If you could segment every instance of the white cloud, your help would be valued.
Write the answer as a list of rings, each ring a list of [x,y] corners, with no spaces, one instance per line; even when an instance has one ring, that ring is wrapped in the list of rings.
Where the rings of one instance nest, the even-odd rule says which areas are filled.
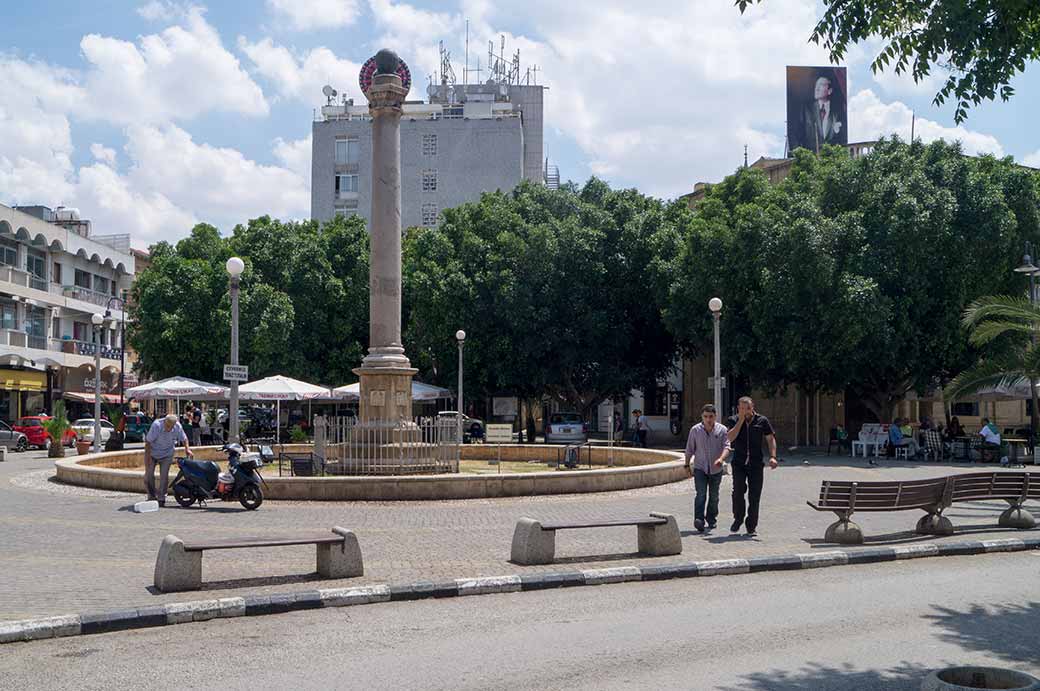
[[[885,103],[870,90],[862,90],[849,100],[850,141],[868,141],[895,134],[906,140],[910,139],[913,111],[901,102]],[[965,153],[972,155],[990,153],[999,156],[1004,156],[1003,147],[995,137],[959,126],[947,127],[923,117],[917,117],[913,127],[915,137],[927,142],[942,139],[961,142]]]
[[[91,154],[99,162],[114,167],[116,163],[116,151],[99,143],[92,143],[90,147]]]
[[[1024,165],[1036,168],[1040,168],[1040,149],[1034,152],[1025,156],[1022,160],[1022,162]]]
[[[305,185],[309,190],[311,181],[312,137],[309,135],[302,139],[294,141],[286,141],[281,138],[277,138],[274,143],[273,154],[282,164],[286,168],[301,177],[305,181]]]
[[[131,233],[135,245],[148,245],[163,239],[175,239],[186,235],[198,220],[192,212],[176,205],[160,191],[152,189],[140,189],[128,178],[120,175],[108,165],[99,162],[79,169],[79,178],[72,201],[91,220],[93,229],[99,233]]]
[[[137,8],[136,13],[144,19],[150,21],[173,21],[186,15],[193,6],[177,3],[170,0],[152,0],[146,4]]]
[[[262,91],[241,67],[237,58],[224,48],[218,33],[204,18],[202,9],[195,7],[188,10],[182,24],[171,26],[159,33],[141,37],[137,43],[91,34],[84,37],[80,44],[83,55],[89,64],[83,82],[88,98],[82,115],[116,123],[162,122],[171,119],[189,119],[211,111],[233,112],[249,116],[267,115],[268,107]]]
[[[390,47],[404,57],[413,73],[413,86],[424,83],[418,77],[421,72],[431,75],[436,73],[440,65],[438,43],[441,39],[450,44],[452,38],[457,39],[464,33],[465,19],[461,14],[429,11],[401,2],[396,3],[391,0],[369,0],[369,7],[377,28],[381,33],[375,42],[378,47]],[[474,39],[472,46],[474,59],[483,50],[481,41]],[[461,80],[462,72],[458,69],[457,76]],[[456,51],[457,58],[461,58],[461,51]],[[470,27],[476,37],[476,27]]]
[[[291,27],[299,31],[305,31],[315,29],[332,29],[345,27],[354,23],[360,14],[357,0],[267,0],[267,6],[274,14],[289,21]]]
[[[357,92],[356,81],[361,65],[348,60],[340,59],[329,48],[319,47],[297,56],[284,46],[276,44],[268,37],[253,44],[243,37],[238,38],[238,47],[250,59],[256,72],[275,85],[278,92],[282,97],[299,100],[309,104],[322,102],[322,86],[330,83],[344,94],[349,88]]]

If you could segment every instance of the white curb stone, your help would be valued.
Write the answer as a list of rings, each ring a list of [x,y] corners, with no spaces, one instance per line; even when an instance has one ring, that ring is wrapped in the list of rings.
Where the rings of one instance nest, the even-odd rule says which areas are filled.
[[[937,544],[921,544],[917,545],[909,545],[897,546],[892,548],[895,554],[897,560],[934,556],[939,556],[939,548]]]
[[[366,604],[389,601],[390,597],[389,585],[377,585],[348,588],[319,589],[323,607],[337,607]]]
[[[463,596],[510,592],[517,592],[521,590],[521,580],[519,575],[511,575],[495,577],[483,577],[459,579],[455,581],[458,587],[458,595]]]
[[[843,565],[848,565],[848,554],[843,551],[829,551],[827,552],[800,554],[795,555],[800,559],[803,569],[807,569]]]
[[[750,569],[749,562],[745,559],[727,559],[721,560],[695,562],[697,567],[699,576],[707,576],[749,573]]]
[[[635,581],[640,581],[642,577],[639,567],[616,567],[612,568],[585,570],[581,570],[587,585],[597,585],[611,583],[617,583]]]
[[[1005,552],[1023,550],[1025,549],[1025,543],[1022,539],[1007,538],[1006,539],[982,540],[981,543],[987,553],[994,552]]]

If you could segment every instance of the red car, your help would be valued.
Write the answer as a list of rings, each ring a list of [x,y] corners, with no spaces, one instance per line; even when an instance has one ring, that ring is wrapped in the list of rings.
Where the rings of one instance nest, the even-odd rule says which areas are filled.
[[[42,423],[51,417],[43,415],[41,416],[28,416],[20,418],[12,427],[15,431],[25,434],[29,445],[43,450],[49,446],[49,439]],[[77,437],[74,430],[68,428],[63,437],[64,446],[73,447]]]

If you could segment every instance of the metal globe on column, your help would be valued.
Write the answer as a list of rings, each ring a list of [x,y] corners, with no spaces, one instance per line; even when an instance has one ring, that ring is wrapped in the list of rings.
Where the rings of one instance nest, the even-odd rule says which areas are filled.
[[[360,367],[354,370],[360,380],[359,422],[356,436],[364,442],[364,452],[370,465],[391,458],[396,462],[406,461],[410,455],[406,449],[418,446],[421,440],[418,426],[411,422],[412,379],[416,372],[405,353],[401,335],[402,250],[401,202],[400,119],[408,88],[401,75],[407,75],[407,68],[394,51],[382,49],[366,65],[372,80],[366,84],[366,71],[362,71],[362,88],[369,99],[369,111],[372,118],[372,156],[370,250],[370,345]]]

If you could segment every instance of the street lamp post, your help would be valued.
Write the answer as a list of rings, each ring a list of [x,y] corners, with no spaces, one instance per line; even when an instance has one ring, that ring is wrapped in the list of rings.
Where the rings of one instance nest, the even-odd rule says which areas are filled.
[[[1033,247],[1031,241],[1026,241],[1022,265],[1013,270],[1017,272],[1029,275],[1029,296],[1030,304],[1035,307],[1037,299],[1035,284],[1035,276],[1040,269],[1033,262]],[[1038,402],[1037,383],[1035,378],[1030,377],[1029,381],[1031,402],[1030,429],[1029,447],[1035,461],[1036,444],[1038,428]],[[1035,329],[1031,335],[1032,343],[1036,345],[1036,334]]]
[[[125,405],[124,393],[125,389],[125,298],[113,297],[108,300],[104,317],[107,321],[112,315],[111,311],[113,302],[118,303],[118,308],[121,312],[120,321],[120,359],[121,363],[120,370],[120,404]]]
[[[459,357],[458,358],[458,400],[457,423],[457,438],[460,444],[463,442],[463,417],[464,413],[463,392],[463,351],[466,335],[465,331],[460,329],[455,334],[458,344]]]
[[[230,277],[229,289],[231,302],[231,364],[235,366],[239,365],[239,340],[238,336],[239,324],[239,304],[238,306],[240,276],[244,269],[244,262],[238,257],[230,257],[226,263],[226,269]],[[232,380],[230,388],[229,423],[229,442],[239,443],[239,421],[238,417],[239,391],[238,380]]]
[[[721,374],[720,369],[720,316],[723,305],[722,299],[714,297],[709,300],[708,305],[713,317],[714,329],[714,373],[713,382],[714,396],[713,400],[717,415],[722,416]]]
[[[94,327],[95,341],[95,382],[94,391],[95,395],[94,416],[94,425],[93,448],[94,453],[100,453],[101,424],[100,426],[101,415],[100,359],[101,345],[101,331],[105,320],[103,315],[96,313],[92,315],[91,320]]]

